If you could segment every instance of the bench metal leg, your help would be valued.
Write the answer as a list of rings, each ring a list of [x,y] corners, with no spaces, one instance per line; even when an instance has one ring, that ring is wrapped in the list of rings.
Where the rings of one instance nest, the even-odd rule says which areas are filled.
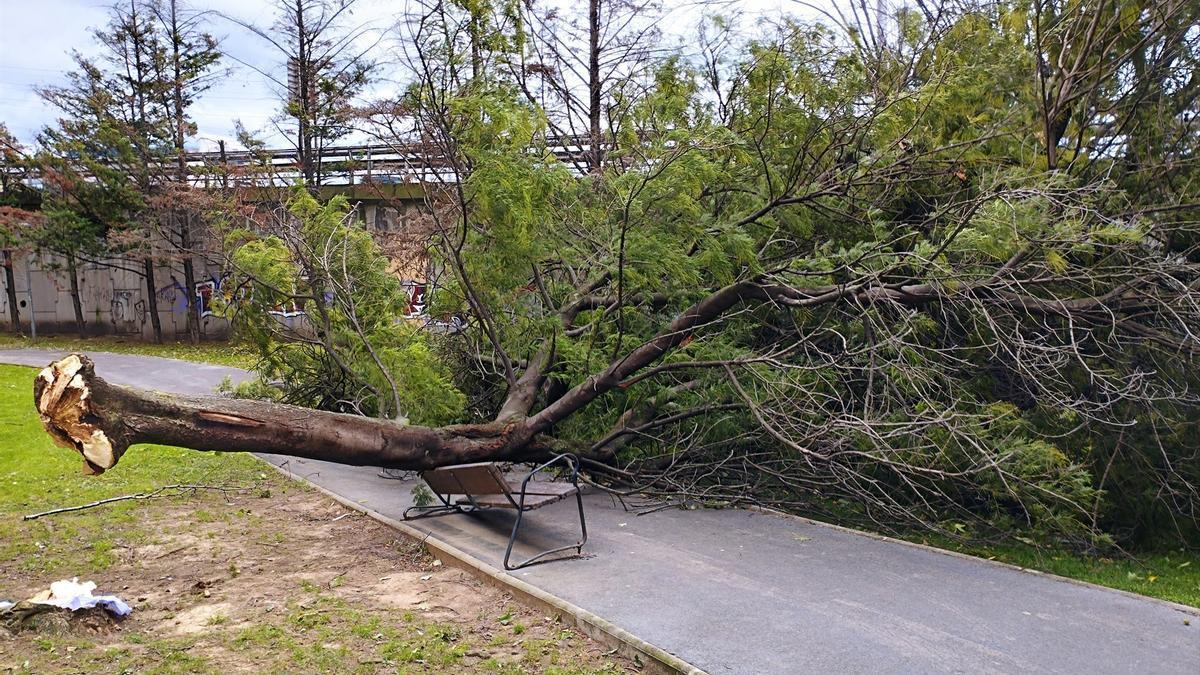
[[[433,516],[454,513],[464,513],[463,509],[456,505],[428,505],[426,506],[414,506],[410,507],[403,512],[402,520],[413,520]]]
[[[412,506],[406,509],[402,515],[402,520],[413,520],[431,516],[442,515],[452,513],[469,513],[479,508],[473,504],[471,508],[463,508],[461,505],[451,502],[447,497],[440,494],[436,494],[441,504],[436,505]],[[414,513],[417,515],[409,515]]]
[[[522,520],[524,509],[517,508],[517,517],[507,547],[503,563],[506,570],[516,570],[542,561],[547,556],[574,548],[577,556],[582,554],[582,548],[587,542],[587,532],[581,493],[577,491],[576,495],[581,528],[581,538],[577,543],[544,551],[522,562],[515,564],[509,562]]]

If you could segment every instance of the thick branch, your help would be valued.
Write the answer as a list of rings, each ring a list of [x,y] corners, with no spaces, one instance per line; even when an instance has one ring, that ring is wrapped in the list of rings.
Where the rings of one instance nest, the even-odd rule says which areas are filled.
[[[174,396],[112,385],[96,375],[89,357],[73,354],[44,368],[35,381],[34,398],[44,426],[58,445],[79,451],[84,459],[84,473],[97,474],[114,467],[129,446],[139,443],[156,443],[200,450],[265,452],[349,464],[413,470],[481,460],[514,460],[538,457],[546,448],[518,425],[489,424],[448,426],[436,429],[272,403],[204,396]]]
[[[622,380],[657,360],[663,355],[680,344],[694,330],[719,317],[727,310],[746,299],[762,296],[762,290],[752,281],[741,281],[722,288],[688,308],[656,336],[633,350],[623,358],[615,361],[601,373],[588,378],[552,404],[528,419],[526,425],[530,433],[540,433],[558,421],[565,418],[607,392],[619,385]]]

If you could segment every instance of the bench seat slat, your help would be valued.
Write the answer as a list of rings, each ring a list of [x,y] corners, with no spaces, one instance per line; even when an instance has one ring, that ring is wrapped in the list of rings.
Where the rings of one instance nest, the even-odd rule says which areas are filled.
[[[422,472],[421,476],[432,490],[440,494],[464,494],[483,495],[504,494],[510,487],[495,464],[483,463],[477,464],[449,466]]]
[[[565,497],[573,494],[577,491],[577,487],[570,483],[542,481],[531,481],[527,484],[526,491],[527,498],[532,495],[549,495]],[[519,495],[521,491],[521,484],[510,484],[511,493],[515,496]]]
[[[547,495],[526,494],[524,505],[524,510],[532,510],[562,500],[571,493]],[[513,505],[505,495],[499,494],[473,496],[474,503],[481,507],[514,509]],[[464,506],[472,504],[470,499],[464,497],[457,500],[457,504]],[[513,500],[519,502],[519,495],[513,494]]]
[[[519,494],[522,488],[519,483],[509,483],[494,464],[482,463],[469,465],[458,465],[425,471],[421,475],[423,480],[437,493],[447,495],[471,494],[479,496],[490,495]],[[526,489],[526,495],[566,496],[575,493],[576,487],[572,484],[539,480],[528,482]]]

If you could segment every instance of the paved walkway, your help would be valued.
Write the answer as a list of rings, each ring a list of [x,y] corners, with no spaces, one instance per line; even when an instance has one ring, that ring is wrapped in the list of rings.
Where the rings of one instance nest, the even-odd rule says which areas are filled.
[[[183,394],[212,394],[227,376],[235,383],[249,378],[247,371],[232,367],[188,362],[165,358],[101,352],[87,352],[95,364],[97,374],[110,382],[153,390]],[[41,368],[70,352],[60,350],[21,349],[0,349],[0,363],[31,366]]]
[[[589,558],[537,566],[513,573],[519,578],[583,608],[711,673],[938,672],[1200,673],[1200,616],[1168,604],[863,535],[798,519],[740,510],[666,510],[643,516],[628,513],[606,495],[588,495]],[[410,502],[411,482],[380,479],[374,469],[266,456],[313,483],[397,519]],[[215,384],[231,370],[144,357],[95,354],[98,373],[110,381],[191,393]],[[499,568],[512,515],[496,513],[476,518],[459,515],[413,521],[418,528]],[[574,504],[563,502],[530,514],[526,544],[546,546],[575,537]],[[48,354],[0,350],[0,361],[45,365]]]

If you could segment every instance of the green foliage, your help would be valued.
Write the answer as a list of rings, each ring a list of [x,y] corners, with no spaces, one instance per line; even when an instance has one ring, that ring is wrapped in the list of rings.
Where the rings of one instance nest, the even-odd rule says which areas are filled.
[[[388,263],[369,233],[354,218],[342,196],[319,204],[305,189],[294,189],[278,234],[234,230],[227,235],[234,275],[228,286],[239,290],[225,298],[222,310],[234,320],[238,333],[258,350],[260,382],[243,385],[236,393],[325,409],[436,424],[455,420],[461,413],[465,400],[450,382],[447,369],[433,355],[422,332],[403,318],[406,301],[395,275],[388,271]],[[302,313],[303,318],[281,316],[283,310]]]
[[[75,218],[59,217],[58,226],[41,238],[40,246],[57,252],[60,247],[76,247],[123,229],[144,232],[151,200],[165,182],[177,179],[172,165],[183,141],[195,130],[187,110],[211,83],[209,72],[221,56],[212,37],[195,29],[195,24],[176,14],[176,6],[138,0],[111,8],[108,25],[92,33],[101,51],[95,59],[74,53],[76,70],[68,75],[68,84],[39,90],[42,97],[61,112],[57,124],[45,127],[39,136],[40,151],[34,159],[45,182],[48,211],[73,212]],[[110,247],[120,251],[131,244],[111,236]]]
[[[1054,6],[1002,5],[951,13],[934,21],[909,8],[871,18],[868,33],[787,21],[704,63],[669,55],[612,84],[605,121],[612,140],[604,167],[582,176],[548,157],[548,129],[563,111],[532,106],[524,79],[493,72],[467,80],[453,75],[468,59],[468,46],[444,41],[430,76],[405,101],[426,131],[454,146],[464,183],[451,193],[435,255],[443,275],[433,311],[469,317],[467,331],[438,343],[454,362],[501,350],[519,361],[554,346],[544,403],[618,362],[715,289],[751,279],[809,289],[874,287],[892,292],[800,306],[745,307],[695,332],[655,361],[668,374],[617,387],[554,426],[554,435],[571,447],[587,447],[622,422],[741,402],[757,410],[704,415],[622,440],[619,459],[634,467],[669,455],[684,484],[718,464],[758,499],[811,503],[813,510],[884,525],[913,521],[961,535],[1006,533],[1095,549],[1136,531],[1159,531],[1175,513],[1175,532],[1192,538],[1194,517],[1153,494],[1155,485],[1174,494],[1194,494],[1186,448],[1196,432],[1165,433],[1195,413],[1190,375],[1150,348],[1115,347],[1118,331],[1102,311],[1082,329],[1046,306],[1118,293],[1132,270],[1165,269],[1194,254],[1195,233],[1173,215],[1130,216],[1153,202],[1128,186],[1144,186],[1143,159],[1182,179],[1163,203],[1194,204],[1195,181],[1185,140],[1172,147],[1133,106],[1139,85],[1180,105],[1157,124],[1175,129],[1195,108],[1196,94],[1164,83],[1196,58],[1196,35],[1178,31],[1191,9],[1155,27],[1147,5],[1098,30],[1136,52],[1125,65],[1084,41],[1089,17],[1111,18],[1114,6],[1079,2]],[[1063,138],[1047,137],[1048,90],[1037,79],[1077,57],[1090,67],[1091,98],[1074,92]],[[492,362],[456,380],[469,390],[480,417],[492,416],[506,386],[500,367]],[[1120,160],[1122,140],[1103,140],[1108,111],[1118,111],[1138,129],[1138,160]],[[514,45],[475,40],[470,58],[510,59]],[[483,4],[466,7],[487,31],[500,24],[498,9]],[[599,299],[565,323],[558,314],[584,291]],[[940,300],[910,304],[900,288],[937,289]],[[735,362],[740,391],[724,369],[684,368],[685,363]],[[1114,437],[1154,438],[1162,460]],[[1165,63],[1138,39],[1180,47]],[[1024,292],[1038,312],[996,301]],[[1135,389],[1153,371],[1162,390]],[[1164,246],[1174,246],[1183,257],[1163,258]],[[1128,397],[1129,407],[1102,401]]]
[[[414,506],[421,507],[427,506],[433,503],[435,497],[431,490],[422,483],[418,482],[413,487],[411,491],[412,503]]]

